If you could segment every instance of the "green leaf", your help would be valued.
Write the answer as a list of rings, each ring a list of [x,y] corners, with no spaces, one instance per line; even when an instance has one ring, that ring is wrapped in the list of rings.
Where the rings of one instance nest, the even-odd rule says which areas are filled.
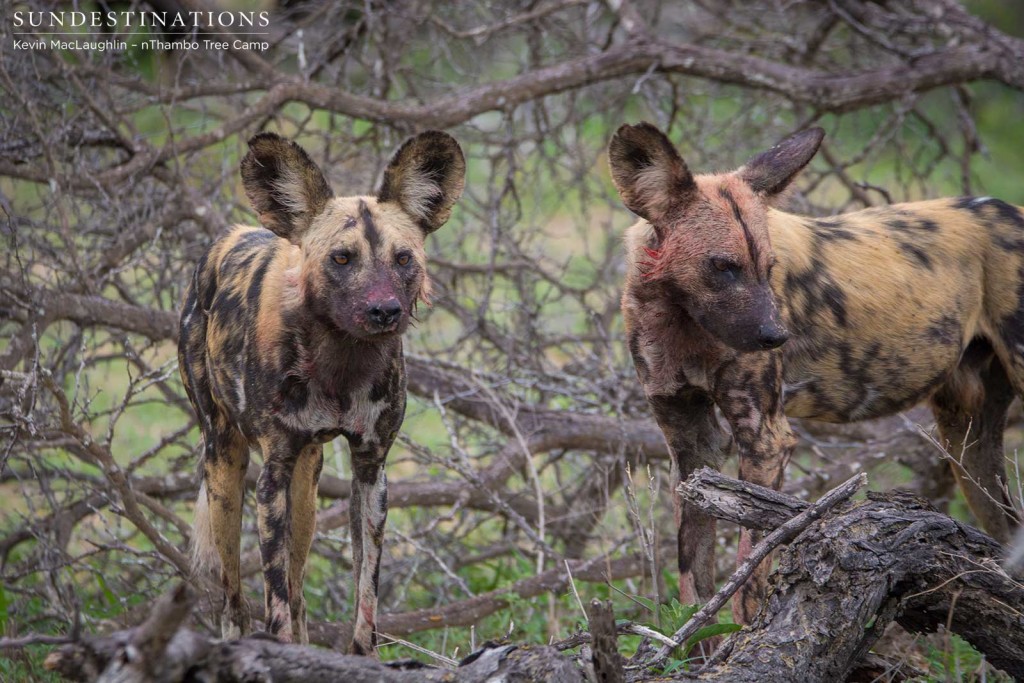
[[[742,625],[731,623],[720,623],[705,626],[698,630],[688,641],[686,645],[686,653],[688,654],[696,644],[705,639],[721,635],[731,634],[742,629]]]
[[[634,599],[639,602],[645,607],[652,613],[656,613],[657,609],[657,605],[652,599],[642,596],[634,596]]]
[[[666,632],[670,634],[675,632],[693,617],[700,609],[700,605],[696,604],[689,604],[683,605],[673,598],[665,607],[666,622],[664,625]]]
[[[673,672],[682,668],[685,663],[685,660],[672,658],[668,660],[669,662],[662,671],[660,675],[667,675]]]

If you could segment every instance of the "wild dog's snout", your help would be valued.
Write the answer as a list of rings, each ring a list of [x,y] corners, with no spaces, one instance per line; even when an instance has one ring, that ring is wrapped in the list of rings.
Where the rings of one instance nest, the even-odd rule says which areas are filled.
[[[761,348],[767,350],[778,348],[786,342],[789,338],[789,332],[784,328],[776,323],[767,323],[760,326],[757,333],[757,341]]]
[[[369,303],[366,312],[367,320],[383,329],[393,326],[399,319],[402,313],[402,306],[397,298],[393,298]]]

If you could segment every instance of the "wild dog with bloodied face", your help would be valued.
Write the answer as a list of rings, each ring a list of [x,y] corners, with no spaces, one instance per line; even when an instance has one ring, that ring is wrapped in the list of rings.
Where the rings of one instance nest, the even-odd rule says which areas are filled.
[[[641,383],[672,454],[676,482],[706,464],[717,468],[735,441],[741,479],[778,489],[795,442],[786,415],[842,423],[884,416],[929,400],[942,438],[964,463],[955,472],[974,514],[989,533],[1004,543],[1019,519],[1006,497],[1003,439],[1006,411],[1014,396],[1024,394],[1024,216],[1019,208],[989,197],[934,200],[895,205],[824,218],[797,216],[773,208],[784,190],[816,152],[824,134],[818,127],[797,133],[731,173],[693,176],[667,137],[651,124],[621,126],[609,145],[612,178],[626,206],[643,219],[629,229],[626,239],[628,270],[622,304],[630,351]],[[713,593],[715,520],[676,499],[681,602],[705,602]],[[747,624],[756,612],[770,564],[766,561],[733,603],[736,620]],[[756,536],[743,530],[737,559],[748,557]],[[720,430],[715,405],[731,427],[731,436]]]
[[[321,171],[300,146],[268,132],[253,137],[241,166],[243,186],[264,228],[235,227],[213,244],[199,263],[186,293],[180,327],[179,367],[203,435],[202,484],[196,510],[193,556],[198,569],[218,564],[225,594],[221,620],[223,637],[236,637],[251,630],[248,608],[242,593],[239,561],[244,482],[251,447],[262,450],[263,466],[257,485],[258,532],[265,586],[266,630],[284,641],[308,642],[303,593],[304,568],[315,530],[317,484],[323,461],[322,445],[340,435],[349,440],[353,473],[350,507],[356,610],[352,652],[375,653],[378,579],[387,502],[384,462],[404,417],[406,384],[402,340],[415,304],[429,292],[423,239],[445,223],[464,185],[465,159],[455,139],[434,130],[408,140],[390,161],[377,196],[335,197]]]

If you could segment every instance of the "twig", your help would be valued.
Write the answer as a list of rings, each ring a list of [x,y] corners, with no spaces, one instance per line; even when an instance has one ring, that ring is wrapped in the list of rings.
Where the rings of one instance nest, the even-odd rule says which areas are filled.
[[[657,630],[632,622],[629,622],[619,625],[618,629],[621,633],[625,633],[642,636],[674,648],[676,646],[673,640]]]
[[[667,636],[655,630],[637,623],[619,619],[616,624],[617,635],[636,635],[648,638],[667,645],[673,645],[673,641]],[[591,634],[586,632],[578,632],[566,638],[550,644],[561,652],[592,641]]]
[[[380,647],[391,645],[401,645],[415,651],[428,656],[442,663],[449,668],[456,668],[458,665],[458,661],[454,659],[438,653],[401,638],[384,633],[378,633],[380,637],[388,639],[391,642],[384,642],[380,643]]]
[[[581,599],[577,590],[570,566],[568,560],[563,560],[565,568],[567,573],[569,584],[575,597],[575,598],[580,610],[584,617],[589,623],[589,616],[582,603]]]
[[[69,636],[56,636],[41,634],[29,634],[29,635],[18,637],[8,637],[0,638],[0,651],[26,647],[32,645],[42,644],[47,645],[62,645],[73,641]]]

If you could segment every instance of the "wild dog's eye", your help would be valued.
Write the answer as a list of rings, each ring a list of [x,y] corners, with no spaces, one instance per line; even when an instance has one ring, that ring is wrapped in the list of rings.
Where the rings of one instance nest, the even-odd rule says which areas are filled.
[[[715,269],[721,272],[727,272],[738,273],[741,269],[740,265],[726,258],[718,257],[711,257],[711,263]]]
[[[350,255],[346,253],[340,253],[332,256],[332,260],[339,265],[345,265],[349,263],[350,259]]]
[[[398,265],[402,266],[406,266],[410,263],[411,259],[411,255],[407,253],[402,253],[397,256],[397,261]]]

